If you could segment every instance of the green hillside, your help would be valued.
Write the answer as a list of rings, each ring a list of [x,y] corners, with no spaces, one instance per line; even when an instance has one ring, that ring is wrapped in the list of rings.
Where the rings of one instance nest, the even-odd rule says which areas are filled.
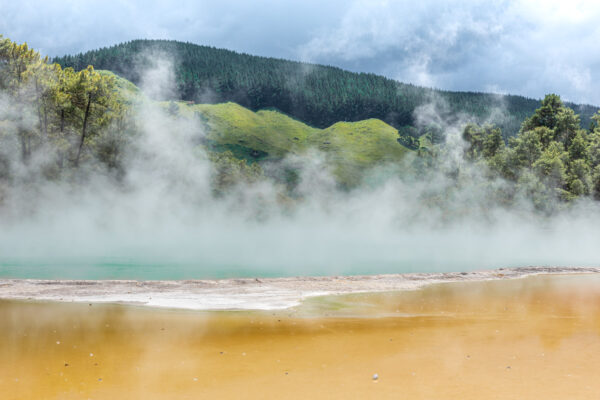
[[[356,121],[377,118],[400,130],[403,142],[409,146],[416,147],[418,141],[413,139],[437,128],[434,124],[430,126],[417,126],[414,116],[415,108],[433,102],[438,104],[439,113],[449,122],[457,121],[465,114],[472,116],[476,123],[486,122],[493,115],[492,122],[500,127],[505,137],[514,136],[518,131],[522,122],[540,106],[540,101],[519,96],[505,96],[482,93],[440,91],[402,83],[374,74],[354,73],[333,67],[242,54],[227,50],[181,42],[160,40],[137,40],[76,55],[60,57],[53,60],[63,66],[81,70],[92,64],[95,68],[111,70],[137,84],[141,81],[140,72],[158,54],[165,55],[175,62],[177,87],[176,99],[207,103],[235,102],[254,111],[272,107],[315,127],[326,128],[340,121]],[[597,107],[566,104],[580,114],[583,127],[587,128]]]
[[[202,124],[206,135],[202,142],[209,150],[218,152],[229,151],[237,158],[251,162],[278,160],[290,154],[301,154],[311,149],[318,149],[324,154],[333,167],[337,180],[347,186],[351,186],[359,182],[362,172],[369,167],[400,160],[409,150],[398,142],[398,131],[382,121],[376,119],[354,122],[340,122],[324,129],[311,127],[280,112],[273,110],[262,110],[254,112],[235,103],[209,104],[190,104],[183,102],[165,102],[161,104],[169,111],[182,117],[197,118]]]
[[[156,158],[139,140],[146,127],[142,122],[149,105],[163,107],[166,118],[161,115],[160,130],[169,138],[185,132],[186,147],[209,150],[196,152],[196,156],[210,162],[210,189],[215,196],[236,192],[240,184],[270,181],[275,183],[281,202],[292,204],[296,199],[301,199],[314,182],[298,180],[299,172],[307,165],[315,165],[318,170],[330,170],[342,188],[350,188],[366,183],[364,177],[379,181],[384,175],[426,181],[437,173],[451,180],[449,185],[425,194],[422,200],[428,204],[440,206],[453,189],[464,190],[466,184],[492,191],[485,195],[491,203],[502,205],[520,203],[522,199],[530,199],[536,210],[547,214],[564,208],[567,204],[580,198],[600,199],[600,112],[591,117],[595,124],[582,129],[580,116],[555,94],[548,94],[537,109],[525,119],[518,134],[506,143],[500,129],[491,125],[467,124],[461,133],[467,147],[457,153],[451,146],[435,145],[441,127],[428,127],[418,141],[421,146],[409,163],[397,163],[412,151],[402,144],[404,133],[416,130],[405,125],[398,129],[375,117],[353,122],[339,121],[324,127],[315,126],[275,109],[252,110],[233,102],[213,104],[197,104],[191,101],[161,101],[149,98],[132,83],[110,71],[96,70],[91,66],[78,72],[52,63],[25,44],[18,44],[0,37],[0,96],[6,99],[4,112],[0,119],[0,203],[12,188],[30,184],[33,176],[40,176],[40,182],[52,181],[78,184],[97,171],[122,185],[128,175],[131,157],[142,162]],[[325,163],[312,164],[312,158],[294,156],[315,153],[314,149],[320,150],[317,157]],[[370,174],[373,167],[386,173]],[[156,169],[151,160],[147,167]]]

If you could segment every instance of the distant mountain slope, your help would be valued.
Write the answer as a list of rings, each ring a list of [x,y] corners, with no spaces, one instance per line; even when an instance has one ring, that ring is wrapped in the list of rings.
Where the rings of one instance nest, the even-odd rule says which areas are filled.
[[[461,120],[465,114],[474,117],[477,123],[491,121],[501,127],[505,137],[515,135],[522,121],[540,105],[540,101],[518,96],[435,90],[402,83],[374,74],[354,73],[333,67],[242,54],[227,50],[174,41],[156,40],[136,40],[72,56],[59,57],[53,60],[63,66],[79,70],[91,65],[98,69],[111,70],[136,84],[140,83],[140,69],[149,62],[147,57],[156,57],[161,53],[175,61],[177,86],[176,98],[203,103],[218,103],[232,101],[253,110],[274,107],[315,127],[325,128],[339,121],[357,121],[376,117],[398,129],[409,147],[417,142],[409,137],[417,137],[436,128],[436,120],[416,121],[415,112],[419,106],[433,103],[445,121],[451,123]],[[566,104],[581,114],[582,126],[588,128],[591,116],[599,109],[593,106]]]

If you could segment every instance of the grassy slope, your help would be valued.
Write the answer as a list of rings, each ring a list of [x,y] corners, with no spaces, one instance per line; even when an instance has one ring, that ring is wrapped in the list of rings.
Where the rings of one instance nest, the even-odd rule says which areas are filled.
[[[129,96],[136,96],[141,93],[138,87],[134,84],[128,80],[117,75],[111,71],[105,70],[97,70],[98,73],[103,76],[109,76],[114,78],[115,80],[118,91],[122,94],[126,94]]]
[[[272,158],[280,158],[291,152],[298,152],[305,148],[307,139],[318,130],[276,111],[264,110],[254,112],[234,103],[225,103],[213,105],[205,104],[188,107],[201,114],[207,122],[209,139],[221,145],[242,146],[265,153]]]
[[[312,145],[329,155],[334,166],[336,177],[345,184],[358,181],[366,168],[384,163],[398,161],[410,150],[398,143],[398,130],[378,119],[369,119],[364,121],[350,122],[339,122],[311,136],[308,141]]]
[[[208,148],[217,151],[230,150],[238,157],[249,161],[279,159],[288,154],[300,154],[310,149],[317,149],[324,153],[334,169],[335,175],[342,184],[351,185],[358,181],[363,170],[382,163],[398,161],[410,150],[398,143],[398,130],[380,120],[372,119],[355,122],[339,122],[325,129],[311,127],[284,114],[273,110],[262,110],[254,112],[234,103],[189,105],[183,102],[176,102],[180,116],[198,117],[204,122]],[[166,108],[171,103],[162,103]]]

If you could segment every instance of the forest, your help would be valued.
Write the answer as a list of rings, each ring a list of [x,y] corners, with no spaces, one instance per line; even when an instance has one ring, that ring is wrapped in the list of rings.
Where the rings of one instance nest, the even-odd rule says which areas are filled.
[[[579,198],[600,200],[600,113],[591,116],[589,123],[582,124],[582,117],[556,94],[550,94],[543,99],[523,121],[517,133],[507,139],[500,125],[466,123],[461,128],[462,136],[458,146],[424,137],[419,140],[417,151],[408,151],[393,138],[402,133],[380,121],[368,120],[361,124],[339,123],[326,130],[312,128],[275,111],[262,111],[256,114],[232,103],[223,106],[195,105],[188,102],[162,102],[166,117],[176,126],[177,119],[195,119],[197,123],[210,124],[212,144],[198,142],[194,144],[203,148],[213,166],[213,187],[217,195],[242,181],[249,184],[274,177],[267,172],[278,170],[272,165],[297,149],[308,152],[310,145],[331,153],[340,168],[367,170],[385,161],[406,166],[397,174],[424,181],[434,173],[441,173],[459,185],[469,171],[483,171],[485,180],[468,180],[482,187],[499,180],[505,183],[493,195],[493,201],[509,205],[524,197],[530,200],[540,212],[550,212],[559,204],[566,205]],[[12,187],[35,184],[40,178],[50,182],[75,181],[92,173],[106,174],[119,182],[128,174],[125,158],[135,153],[135,144],[144,132],[134,115],[142,94],[130,83],[106,71],[98,71],[93,65],[62,67],[27,46],[0,37],[0,204]],[[334,93],[334,85],[363,84],[363,79],[371,79],[372,84],[363,97],[376,99],[383,108],[389,98],[384,93],[380,99],[375,94],[381,78],[370,75],[353,74],[323,67],[317,75],[331,73],[331,81],[326,87],[314,79],[305,92],[314,95],[316,86]],[[480,106],[483,111],[485,102],[475,103],[474,98],[485,98],[460,93],[464,102],[450,103],[455,108]],[[203,62],[220,64],[239,80],[247,72],[234,73],[236,64],[229,65],[224,58]],[[293,193],[294,173],[287,170],[282,187],[287,197]],[[345,181],[342,190],[351,190],[362,183],[358,175],[345,174],[355,181]],[[237,128],[229,123],[241,116],[255,122]],[[127,56],[120,62],[116,46],[110,62],[128,65]],[[450,153],[459,148],[461,161],[448,163]],[[269,152],[278,156],[267,161],[252,157]],[[265,71],[257,71],[256,84],[271,64],[265,59],[257,59],[265,63]],[[352,153],[358,163],[341,162],[343,155]],[[414,93],[426,93],[415,86],[405,85]],[[369,158],[362,152],[361,147],[370,146]],[[103,68],[108,59],[98,59]],[[278,135],[278,144],[268,142]],[[530,100],[514,97],[527,105]],[[258,64],[249,63],[246,72]],[[360,137],[371,138],[370,143]],[[281,61],[282,66],[292,66]]]
[[[55,58],[54,62],[77,71],[93,65],[98,69],[110,70],[136,84],[141,80],[140,71],[158,57],[165,57],[175,62],[177,90],[174,96],[179,99],[203,103],[218,103],[231,101],[253,110],[275,108],[314,127],[325,128],[339,121],[356,121],[372,118],[380,119],[399,130],[401,143],[415,150],[418,146],[418,137],[427,134],[435,141],[443,140],[442,127],[434,121],[424,123],[415,116],[420,106],[433,105],[446,121],[458,121],[466,114],[476,123],[493,123],[501,129],[506,140],[519,131],[521,124],[540,104],[538,100],[518,96],[436,90],[403,83],[370,73],[355,73],[332,67],[243,54],[227,50],[174,41],[158,40],[135,40],[110,47],[79,54]],[[598,109],[594,106],[567,104],[580,115],[583,126],[587,127],[591,122],[591,117]]]
[[[77,167],[84,161],[92,158],[113,167],[119,151],[119,142],[125,134],[127,106],[125,100],[118,95],[114,77],[100,73],[91,66],[76,72],[71,68],[63,68],[24,44],[18,44],[0,37],[0,136],[4,158],[0,175],[6,177],[11,174],[6,156],[19,153],[22,165],[43,162],[45,174],[50,177],[59,175],[62,170],[68,167]]]
[[[594,115],[592,124],[589,130],[581,129],[580,118],[572,109],[565,106],[558,95],[550,94],[543,99],[541,106],[529,117],[525,120],[517,136],[510,139],[507,147],[503,141],[500,130],[492,126],[467,125],[463,132],[463,138],[468,145],[464,155],[466,159],[485,165],[490,179],[499,176],[514,184],[516,191],[504,193],[508,198],[519,190],[527,195],[533,202],[536,208],[545,210],[555,204],[552,200],[557,199],[567,202],[582,196],[590,196],[600,201],[600,129],[598,125],[600,114]]]

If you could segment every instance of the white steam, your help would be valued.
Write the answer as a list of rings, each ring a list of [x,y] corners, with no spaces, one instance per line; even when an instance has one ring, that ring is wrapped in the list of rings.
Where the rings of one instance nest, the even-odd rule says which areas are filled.
[[[549,219],[535,215],[526,200],[508,210],[493,200],[496,193],[506,187],[505,181],[490,181],[479,167],[465,164],[460,155],[463,150],[459,127],[464,121],[448,126],[432,106],[418,109],[417,122],[434,121],[448,132],[448,156],[440,160],[460,170],[458,178],[439,173],[409,178],[410,159],[400,166],[383,166],[372,173],[359,188],[349,191],[338,190],[323,157],[313,153],[284,160],[277,168],[285,164],[302,165],[296,199],[291,205],[280,199],[281,188],[267,180],[238,186],[225,196],[215,196],[211,188],[212,165],[197,143],[203,129],[193,119],[173,117],[151,100],[137,106],[136,122],[142,133],[126,156],[126,180],[118,184],[101,172],[91,173],[85,185],[23,179],[7,189],[0,215],[0,276],[68,278],[148,278],[175,279],[249,275],[292,275],[454,271],[530,265],[599,266],[600,212],[596,204],[581,202]],[[170,65],[160,62],[147,73],[143,90],[158,97],[172,86]]]

